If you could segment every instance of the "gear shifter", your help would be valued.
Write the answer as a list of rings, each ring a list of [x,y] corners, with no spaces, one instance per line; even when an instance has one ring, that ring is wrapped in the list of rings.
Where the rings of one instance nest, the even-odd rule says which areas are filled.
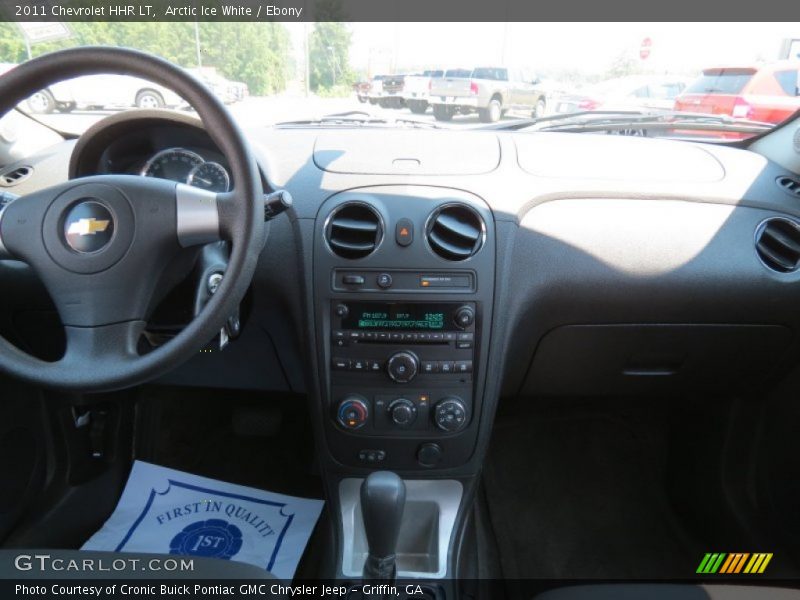
[[[396,549],[405,502],[406,494],[405,484],[397,474],[387,471],[378,471],[370,474],[361,485],[360,494],[363,519],[369,552],[364,566],[363,575],[364,580],[393,582],[396,575]]]

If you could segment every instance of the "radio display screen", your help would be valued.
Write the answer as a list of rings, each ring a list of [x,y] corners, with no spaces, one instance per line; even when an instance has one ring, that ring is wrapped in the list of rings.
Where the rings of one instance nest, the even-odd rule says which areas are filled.
[[[347,316],[342,318],[341,325],[342,329],[357,330],[398,330],[441,331],[453,328],[452,323],[452,316],[453,306],[448,304],[424,303],[381,303],[356,302],[348,304],[349,312]]]

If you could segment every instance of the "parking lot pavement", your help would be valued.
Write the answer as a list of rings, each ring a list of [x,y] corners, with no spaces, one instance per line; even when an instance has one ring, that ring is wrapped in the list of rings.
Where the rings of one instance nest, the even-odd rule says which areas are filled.
[[[430,109],[423,115],[414,114],[408,109],[386,109],[367,103],[360,103],[355,97],[345,98],[324,98],[289,95],[278,95],[267,97],[251,97],[227,107],[243,127],[253,127],[266,126],[286,121],[312,119],[335,113],[354,111],[362,111],[376,117],[390,119],[401,118],[433,123],[437,123]],[[60,130],[73,133],[81,133],[96,122],[118,111],[112,110],[102,110],[82,111],[78,110],[68,114],[54,113],[36,117]],[[444,125],[455,127],[473,127],[483,125],[476,114],[471,115],[458,115]]]

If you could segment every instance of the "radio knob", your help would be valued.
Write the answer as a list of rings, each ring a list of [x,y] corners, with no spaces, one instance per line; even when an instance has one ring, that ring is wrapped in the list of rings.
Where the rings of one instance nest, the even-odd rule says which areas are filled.
[[[415,422],[417,415],[417,409],[413,402],[405,398],[400,398],[393,401],[390,405],[388,410],[391,418],[394,423],[401,427],[406,427],[411,425]]]
[[[363,426],[367,421],[369,414],[369,410],[365,400],[358,396],[348,396],[340,402],[337,412],[337,420],[342,427],[351,430],[356,430]]]
[[[396,382],[401,383],[406,383],[412,380],[416,376],[419,366],[419,361],[415,354],[408,351],[402,351],[396,353],[389,358],[387,362],[387,372],[390,378]]]
[[[475,320],[475,312],[471,306],[465,305],[457,309],[454,318],[455,323],[459,328],[465,329],[471,326]]]
[[[467,418],[467,413],[465,404],[460,398],[454,397],[449,397],[440,401],[436,406],[434,412],[435,425],[445,432],[451,433],[459,431],[466,426]]]

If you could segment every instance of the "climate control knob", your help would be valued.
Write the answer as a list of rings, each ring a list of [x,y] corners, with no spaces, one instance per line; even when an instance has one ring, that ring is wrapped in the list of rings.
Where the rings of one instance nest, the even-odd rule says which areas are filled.
[[[390,378],[396,382],[401,383],[406,383],[412,380],[417,374],[419,367],[419,361],[416,355],[409,351],[402,351],[396,353],[389,358],[387,362],[387,372]]]
[[[367,422],[369,415],[368,405],[364,399],[358,396],[348,396],[341,401],[338,407],[337,414],[337,420],[341,426],[346,429],[353,430],[359,429]]]
[[[443,398],[435,407],[434,412],[434,420],[437,427],[446,432],[453,433],[461,430],[466,426],[467,418],[467,412],[465,404],[460,398],[454,397]]]
[[[413,424],[417,417],[417,408],[413,402],[405,398],[398,398],[389,405],[388,411],[393,423],[401,427],[407,427]]]

